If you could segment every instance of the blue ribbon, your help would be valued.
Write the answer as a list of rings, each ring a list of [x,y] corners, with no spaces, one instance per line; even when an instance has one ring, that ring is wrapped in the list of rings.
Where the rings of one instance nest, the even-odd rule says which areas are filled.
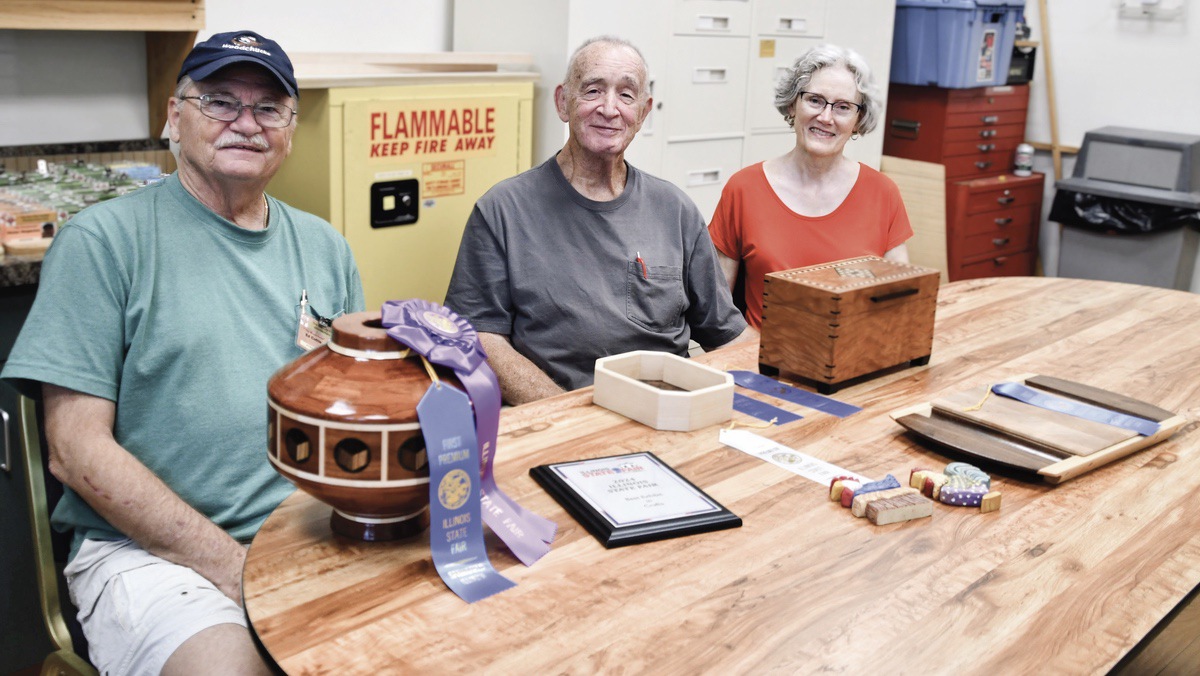
[[[843,418],[862,410],[861,408],[841,401],[796,388],[764,375],[744,370],[729,371],[737,385],[810,408]]]
[[[1144,436],[1151,436],[1159,431],[1159,423],[1074,400],[1052,395],[1015,382],[1006,382],[993,385],[991,391],[999,395],[1007,397],[1035,406],[1080,418],[1110,425],[1133,431]]]
[[[803,416],[793,413],[734,391],[733,409],[740,412],[765,421],[773,421],[777,425],[781,425],[801,419]]]
[[[483,534],[480,494],[480,468],[470,400],[466,394],[446,383],[432,383],[416,408],[426,445],[430,469],[431,517],[430,544],[435,568],[448,587],[467,602],[472,603],[515,586],[513,582],[498,573],[488,560]]]

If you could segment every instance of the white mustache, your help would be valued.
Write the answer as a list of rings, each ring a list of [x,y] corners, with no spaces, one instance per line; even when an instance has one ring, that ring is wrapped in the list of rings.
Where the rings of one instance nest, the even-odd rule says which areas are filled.
[[[234,131],[219,138],[216,143],[217,150],[218,149],[234,146],[249,145],[261,150],[265,151],[270,149],[270,145],[262,134],[256,134],[252,137],[246,137]]]

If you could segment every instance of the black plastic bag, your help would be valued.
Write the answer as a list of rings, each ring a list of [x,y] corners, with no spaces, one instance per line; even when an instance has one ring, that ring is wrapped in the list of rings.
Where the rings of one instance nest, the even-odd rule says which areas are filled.
[[[1078,227],[1108,234],[1141,234],[1174,230],[1189,225],[1200,228],[1200,210],[1156,204],[1123,198],[1110,197],[1059,189],[1056,193],[1049,216],[1049,220],[1065,225]]]

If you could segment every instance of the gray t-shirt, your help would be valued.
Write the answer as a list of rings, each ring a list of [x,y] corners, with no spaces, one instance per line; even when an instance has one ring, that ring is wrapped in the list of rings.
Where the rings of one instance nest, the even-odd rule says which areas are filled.
[[[734,340],[747,326],[734,306],[703,219],[695,205],[675,186],[629,166],[625,191],[616,199],[602,203],[585,198],[568,183],[554,157],[541,165],[496,185],[479,199],[467,223],[445,304],[471,322],[477,331],[508,335],[516,349],[568,390],[592,384],[596,358],[634,350],[656,350],[686,356],[690,338],[709,349]]]
[[[248,539],[293,487],[272,469],[266,456],[267,380],[276,369],[304,353],[296,344],[299,296],[305,290],[315,310],[325,316],[362,310],[363,296],[358,271],[346,240],[326,222],[271,198],[269,228],[247,231],[213,213],[183,188],[176,174],[160,183],[80,211],[56,236],[44,260],[37,298],[1,375],[27,394],[36,395],[45,382],[116,402],[115,439],[192,506],[239,539]],[[76,528],[75,550],[84,538],[115,539],[122,536],[68,487],[52,518],[58,528]]]

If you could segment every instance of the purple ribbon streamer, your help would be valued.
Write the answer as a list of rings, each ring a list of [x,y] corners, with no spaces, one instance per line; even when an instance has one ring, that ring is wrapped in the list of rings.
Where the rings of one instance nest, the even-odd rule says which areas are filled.
[[[423,355],[432,363],[450,368],[455,371],[473,403],[479,448],[483,460],[482,495],[485,522],[526,566],[531,565],[547,553],[557,531],[557,524],[526,510],[500,490],[494,479],[493,469],[500,405],[499,385],[480,345],[475,331],[467,321],[443,306],[419,299],[388,301],[382,305],[382,323],[391,338]]]
[[[529,531],[540,540],[548,545],[556,536],[557,524],[525,509],[500,490],[494,479],[493,466],[498,429],[500,402],[499,388],[493,371],[486,361],[470,373],[459,373],[459,379],[470,394],[475,407],[476,425],[484,468],[483,472],[484,506],[501,523],[501,527],[510,530],[514,528]],[[505,509],[517,516],[515,520],[504,514]],[[496,530],[492,522],[488,521],[489,526]]]

